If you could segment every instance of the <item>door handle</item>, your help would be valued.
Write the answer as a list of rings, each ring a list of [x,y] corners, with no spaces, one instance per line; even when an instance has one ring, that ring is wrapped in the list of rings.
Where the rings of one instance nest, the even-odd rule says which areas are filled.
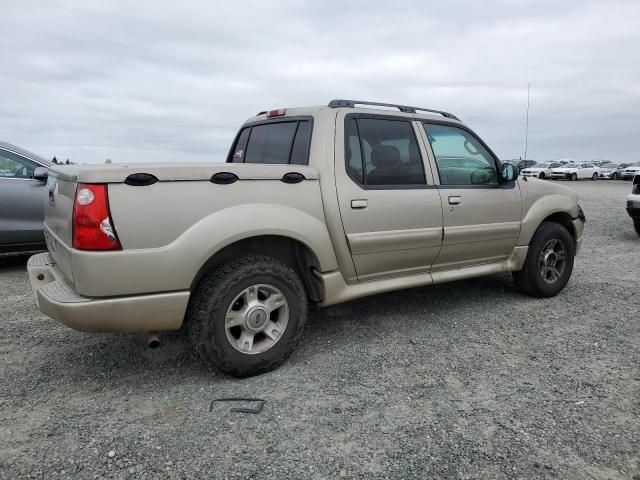
[[[448,199],[449,204],[452,205],[457,205],[461,204],[461,197],[459,196],[449,196]]]
[[[368,203],[366,199],[359,199],[357,200],[351,200],[351,208],[354,209],[363,209],[367,208],[368,204]]]

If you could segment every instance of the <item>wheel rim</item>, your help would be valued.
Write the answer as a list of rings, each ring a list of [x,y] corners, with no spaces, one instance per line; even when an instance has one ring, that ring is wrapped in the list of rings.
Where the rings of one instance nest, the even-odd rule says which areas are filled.
[[[548,284],[554,284],[563,274],[566,267],[566,250],[563,242],[558,239],[550,239],[542,250],[540,255],[539,262],[540,273],[543,280]]]
[[[237,295],[228,307],[225,318],[225,331],[227,339],[233,348],[244,354],[257,354],[265,352],[274,346],[282,337],[286,329],[289,318],[289,308],[285,295],[274,286],[265,284],[256,284],[245,289]]]

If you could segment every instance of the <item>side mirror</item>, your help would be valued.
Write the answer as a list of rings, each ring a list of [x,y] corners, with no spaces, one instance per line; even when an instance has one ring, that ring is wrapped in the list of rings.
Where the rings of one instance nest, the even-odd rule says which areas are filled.
[[[516,169],[513,164],[506,163],[502,165],[501,175],[502,177],[505,181],[513,181],[517,179],[519,173],[519,169]]]
[[[48,174],[48,168],[40,166],[36,167],[33,174],[33,178],[35,179],[43,182],[47,180]]]

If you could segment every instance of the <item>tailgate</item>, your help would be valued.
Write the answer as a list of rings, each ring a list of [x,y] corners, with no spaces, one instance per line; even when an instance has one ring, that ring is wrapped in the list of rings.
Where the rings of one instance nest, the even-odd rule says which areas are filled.
[[[50,255],[66,278],[73,284],[73,278],[71,265],[72,221],[73,209],[76,187],[75,176],[66,175],[62,172],[50,170],[47,182],[47,198],[45,202],[45,237]]]

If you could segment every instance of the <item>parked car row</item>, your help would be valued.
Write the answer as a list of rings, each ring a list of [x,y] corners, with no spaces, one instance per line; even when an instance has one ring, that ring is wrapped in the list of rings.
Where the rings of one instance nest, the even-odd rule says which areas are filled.
[[[627,163],[617,164],[613,163],[591,162],[554,161],[552,162],[544,162],[532,165],[521,169],[521,173],[523,177],[532,177],[542,179],[567,180],[577,181],[583,179],[589,179],[593,180],[602,179],[631,179],[636,175],[640,174],[640,162],[631,164]]]

